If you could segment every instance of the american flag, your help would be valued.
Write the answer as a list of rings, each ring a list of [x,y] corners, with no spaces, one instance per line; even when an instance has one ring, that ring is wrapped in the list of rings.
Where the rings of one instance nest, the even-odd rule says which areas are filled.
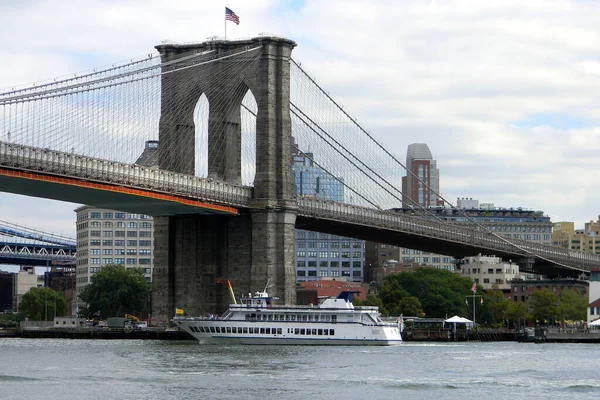
[[[474,294],[478,291],[477,290],[476,284],[474,281],[471,289]]]
[[[230,9],[226,7],[226,17],[225,19],[233,22],[239,25],[239,20],[240,22],[238,15]]]

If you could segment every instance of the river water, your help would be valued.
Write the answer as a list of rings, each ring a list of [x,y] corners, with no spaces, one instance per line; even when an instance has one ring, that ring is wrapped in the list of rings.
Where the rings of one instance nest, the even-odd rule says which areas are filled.
[[[600,399],[600,344],[536,344],[509,342],[478,343],[474,342],[439,344],[409,342],[389,347],[229,346],[204,345],[188,341],[29,339],[0,338],[0,400],[33,399],[250,399],[254,400],[285,399],[315,400],[320,399],[536,399],[563,398]]]

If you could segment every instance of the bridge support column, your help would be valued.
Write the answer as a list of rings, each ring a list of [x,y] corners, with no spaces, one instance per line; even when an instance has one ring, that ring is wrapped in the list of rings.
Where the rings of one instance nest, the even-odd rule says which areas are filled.
[[[187,315],[200,315],[208,313],[222,313],[232,301],[226,286],[216,284],[216,278],[223,277],[230,279],[237,294],[246,293],[251,290],[250,281],[252,259],[252,234],[251,219],[249,215],[235,216],[201,216],[159,217],[155,219],[155,264],[153,278],[153,316],[168,320],[174,316],[176,307],[184,310]]]
[[[294,229],[297,212],[297,203],[292,181],[292,145],[290,109],[290,59],[295,43],[287,38],[261,37],[241,41],[214,41],[191,45],[168,44],[157,46],[163,61],[169,61],[201,51],[213,50],[215,54],[230,53],[260,46],[262,50],[250,58],[242,73],[227,68],[228,59],[220,60],[211,67],[202,69],[189,68],[164,75],[162,83],[162,111],[159,135],[160,144],[159,165],[161,169],[188,172],[194,168],[193,156],[192,136],[189,127],[192,113],[200,95],[204,92],[209,100],[208,169],[210,177],[236,183],[240,181],[241,146],[240,115],[241,100],[249,89],[257,102],[256,129],[256,167],[253,196],[247,214],[233,217],[187,216],[168,218],[155,225],[155,260],[153,314],[170,317],[178,306],[191,315],[208,311],[223,312],[223,292],[216,290],[215,277],[230,278],[237,294],[261,290],[269,279],[273,287],[270,293],[287,303],[295,303]],[[177,104],[176,109],[168,108],[169,104]],[[213,79],[217,73],[220,79]]]

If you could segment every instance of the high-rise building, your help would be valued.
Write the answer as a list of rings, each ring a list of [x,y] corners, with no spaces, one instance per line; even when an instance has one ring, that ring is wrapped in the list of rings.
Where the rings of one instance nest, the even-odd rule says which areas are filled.
[[[85,286],[90,283],[92,276],[104,265],[113,264],[122,265],[128,268],[138,267],[143,269],[146,280],[151,283],[153,266],[153,219],[149,216],[93,207],[84,205],[76,209],[77,217],[77,230],[76,285],[77,294],[74,298],[72,310],[73,314],[77,313],[79,306],[79,295]],[[145,142],[144,149],[134,164],[152,168],[158,168],[158,154],[159,140],[150,140]]]
[[[135,267],[143,268],[147,282],[151,281],[153,265],[153,219],[149,216],[116,211],[88,206],[82,206],[74,210],[77,214],[77,246],[76,269],[76,286],[78,294],[91,281],[91,277],[104,265],[111,264],[120,264],[128,268]],[[77,313],[78,305],[73,306],[73,312]]]
[[[346,237],[297,229],[295,235],[295,261],[297,278],[297,282],[314,281],[329,278],[342,278],[346,280],[363,282],[364,248],[364,241]],[[294,162],[292,170],[294,183],[298,194],[304,196],[313,196],[327,200],[344,201],[344,188],[342,179],[334,177],[314,164],[312,153],[301,154],[296,148],[294,154]]]
[[[439,172],[436,161],[433,158],[431,152],[426,143],[413,143],[408,146],[406,160],[407,176],[402,178],[403,207],[412,207],[417,206],[426,207],[432,207],[440,205],[437,193],[439,193]]]

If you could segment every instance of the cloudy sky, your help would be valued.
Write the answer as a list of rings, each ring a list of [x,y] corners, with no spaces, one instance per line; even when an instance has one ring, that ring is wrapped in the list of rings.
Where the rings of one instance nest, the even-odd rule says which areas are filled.
[[[404,159],[408,143],[427,142],[440,170],[440,189],[443,196],[455,203],[457,197],[471,197],[500,206],[542,210],[555,221],[575,221],[577,228],[600,214],[600,171],[597,165],[600,143],[600,2],[583,0],[575,1],[412,1],[292,0],[288,1],[112,0],[78,1],[72,0],[0,1],[0,89],[57,77],[149,54],[163,40],[189,42],[224,35],[224,9],[226,5],[240,15],[240,26],[227,22],[227,38],[253,37],[264,31],[293,39],[298,43],[293,56],[356,118],[398,158]],[[74,237],[76,205],[0,193],[0,219],[47,231]]]

